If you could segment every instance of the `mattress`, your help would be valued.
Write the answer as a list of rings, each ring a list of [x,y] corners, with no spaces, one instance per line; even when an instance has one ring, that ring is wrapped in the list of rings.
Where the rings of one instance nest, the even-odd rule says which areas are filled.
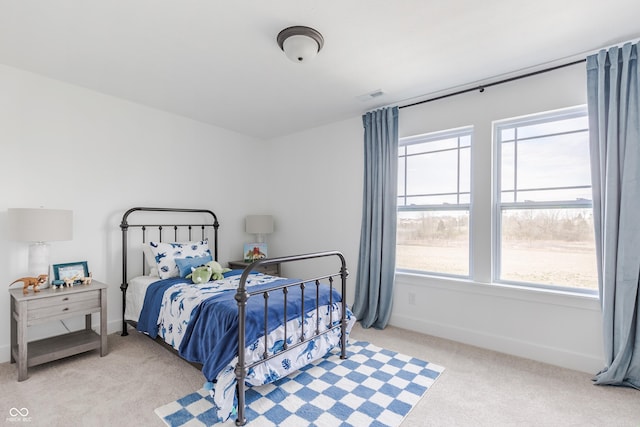
[[[141,276],[133,278],[129,281],[126,295],[125,320],[128,320],[137,322],[139,318],[144,302],[147,289],[149,285],[160,280],[158,276]]]

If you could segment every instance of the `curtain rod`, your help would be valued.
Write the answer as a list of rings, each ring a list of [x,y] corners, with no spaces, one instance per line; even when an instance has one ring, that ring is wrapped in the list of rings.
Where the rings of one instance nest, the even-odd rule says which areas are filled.
[[[397,107],[400,109],[406,108],[454,96],[474,91],[484,92],[484,89],[490,87],[537,75],[581,63],[586,62],[586,58],[578,60],[544,69],[504,79],[490,83],[484,84],[450,93],[405,105]]]

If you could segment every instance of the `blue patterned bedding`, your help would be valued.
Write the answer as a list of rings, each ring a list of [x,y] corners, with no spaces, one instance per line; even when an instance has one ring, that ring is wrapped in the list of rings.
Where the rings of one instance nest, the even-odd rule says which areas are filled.
[[[225,274],[225,279],[198,285],[185,283],[185,279],[177,278],[161,280],[150,285],[146,292],[144,305],[138,323],[138,330],[154,338],[159,335],[188,361],[200,363],[218,410],[220,421],[225,420],[234,413],[236,379],[233,371],[237,362],[238,314],[237,303],[234,298],[242,270],[235,270]],[[301,308],[302,293],[299,285],[289,288],[287,299],[287,338],[289,346],[300,341],[300,326],[304,323],[305,338],[310,338],[314,332],[319,318],[321,332],[334,325],[339,325],[341,313],[341,294],[334,288],[331,305],[328,285],[320,285],[318,310],[316,310],[316,284],[307,284],[304,294],[304,317]],[[257,365],[249,370],[246,381],[247,385],[262,385],[276,380],[323,356],[340,343],[340,330],[336,329],[304,345],[280,354],[268,362]],[[260,295],[248,299],[246,310],[246,337],[245,360],[249,363],[262,360],[264,351],[264,298]],[[270,356],[282,350],[284,342],[283,314],[284,298],[282,291],[269,292],[267,352]],[[250,275],[247,281],[247,290],[251,292],[295,281],[256,273]],[[356,319],[347,309],[348,332]]]

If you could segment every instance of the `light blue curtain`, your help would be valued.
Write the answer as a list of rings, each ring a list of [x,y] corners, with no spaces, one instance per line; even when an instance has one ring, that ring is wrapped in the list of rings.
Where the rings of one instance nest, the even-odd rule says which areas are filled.
[[[627,43],[622,48],[616,47],[587,57],[587,79],[594,215],[600,298],[602,309],[605,358],[605,367],[595,378],[595,384],[623,385],[640,388],[640,334],[638,310],[640,306],[639,279],[640,273],[640,80],[638,65],[638,44]]]
[[[364,190],[360,245],[354,306],[353,311],[363,327],[368,328],[372,326],[378,329],[385,328],[391,314],[395,265],[397,202],[398,138],[398,107],[390,107],[363,114],[364,136]]]

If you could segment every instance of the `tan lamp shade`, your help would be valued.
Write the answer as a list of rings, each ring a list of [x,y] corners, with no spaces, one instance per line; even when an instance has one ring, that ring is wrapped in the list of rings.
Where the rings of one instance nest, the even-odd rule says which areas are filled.
[[[274,221],[272,215],[247,215],[245,222],[245,232],[252,234],[256,234],[257,242],[264,242],[264,235],[273,233],[274,229]]]
[[[46,242],[72,240],[72,222],[73,212],[69,210],[22,208],[8,208],[8,234],[10,239],[20,241],[31,242],[29,249],[29,273],[33,275],[48,274],[49,268],[49,246]]]
[[[8,208],[8,232],[10,239],[19,241],[36,242],[45,242],[71,240],[73,236],[72,223],[73,211],[69,210],[28,208]]]

